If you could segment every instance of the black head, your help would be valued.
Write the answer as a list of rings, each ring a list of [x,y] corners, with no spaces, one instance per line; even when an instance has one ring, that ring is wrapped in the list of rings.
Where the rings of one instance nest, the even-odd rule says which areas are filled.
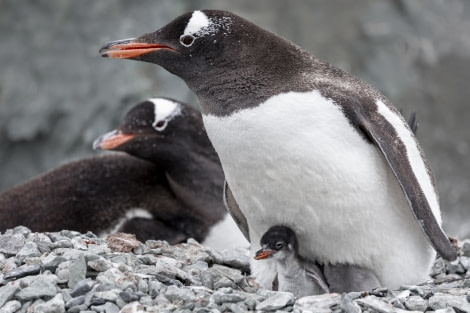
[[[285,226],[273,226],[262,236],[260,242],[262,249],[256,252],[255,259],[259,260],[271,257],[278,258],[285,258],[286,254],[291,253],[298,254],[298,244],[297,240],[296,235],[291,229]]]
[[[274,89],[276,93],[297,88],[299,81],[288,77],[299,74],[297,69],[306,67],[299,49],[286,40],[230,12],[213,10],[203,10],[184,14],[157,31],[135,38],[110,42],[99,51],[103,57],[130,59],[157,64],[183,79],[201,100],[202,113],[219,115],[227,114],[245,105],[251,105],[239,102],[238,96],[246,98],[249,93],[255,102],[271,96]],[[269,92],[264,88],[269,86]],[[292,81],[293,86],[288,85]]]
[[[125,116],[122,124],[116,129],[103,135],[96,139],[93,145],[94,149],[123,151],[135,156],[165,165],[180,160],[184,160],[188,153],[193,152],[199,153],[206,150],[213,151],[206,135],[199,112],[181,102],[164,98],[152,98],[135,105]]]

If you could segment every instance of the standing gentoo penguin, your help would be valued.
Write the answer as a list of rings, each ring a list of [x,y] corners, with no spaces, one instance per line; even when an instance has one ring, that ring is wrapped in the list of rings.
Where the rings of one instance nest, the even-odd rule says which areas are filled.
[[[217,156],[205,133],[200,114],[186,105],[177,101],[162,98],[148,100],[134,106],[127,114],[123,123],[117,130],[100,137],[94,144],[95,148],[119,150],[133,155],[123,153],[87,158],[66,164],[0,194],[0,231],[19,225],[24,225],[35,231],[57,231],[63,229],[71,229],[85,232],[89,230],[101,235],[116,231],[135,233],[139,240],[162,239],[174,244],[192,237],[214,248],[224,248],[228,246],[243,245],[246,241],[225,209],[222,198],[223,186],[223,173]],[[213,241],[217,238],[223,242]]]
[[[276,261],[278,277],[278,290],[283,291],[292,292],[296,297],[300,297],[330,292],[328,286],[318,266],[313,262],[304,259],[298,253],[298,243],[295,233],[288,227],[276,225],[271,227],[261,238],[260,242],[261,248],[255,254],[254,260],[262,260],[270,258]]]
[[[101,49],[101,56],[139,60],[157,64],[183,79],[199,98],[206,131],[220,158],[226,179],[225,198],[230,211],[251,243],[252,253],[259,249],[259,241],[265,230],[274,225],[287,225],[298,235],[300,256],[324,264],[365,269],[384,286],[395,288],[405,284],[415,284],[426,280],[435,257],[435,248],[446,260],[456,259],[456,251],[441,228],[441,217],[437,193],[431,171],[413,134],[401,115],[385,97],[367,83],[317,58],[289,41],[229,12],[205,10],[184,14],[157,31],[136,38],[110,42]],[[265,262],[252,262],[252,271],[265,288],[269,288],[275,271]],[[342,282],[353,290],[362,290],[361,281]]]

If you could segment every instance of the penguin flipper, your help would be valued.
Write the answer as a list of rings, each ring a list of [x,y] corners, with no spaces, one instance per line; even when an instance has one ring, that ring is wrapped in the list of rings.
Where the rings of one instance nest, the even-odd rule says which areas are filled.
[[[413,214],[428,240],[437,252],[446,260],[455,260],[457,256],[457,251],[437,221],[433,213],[427,198],[420,185],[418,179],[415,175],[411,164],[407,154],[407,147],[404,141],[398,134],[394,126],[380,113],[376,110],[368,110],[355,98],[348,98],[348,102],[343,108],[351,123],[369,139],[374,144],[378,147],[393,172],[399,183],[412,210]],[[414,136],[410,131],[410,136]]]
[[[226,181],[225,180],[224,186],[223,199],[226,207],[233,219],[247,240],[250,242],[249,234],[249,230],[247,221],[245,217],[241,211]]]

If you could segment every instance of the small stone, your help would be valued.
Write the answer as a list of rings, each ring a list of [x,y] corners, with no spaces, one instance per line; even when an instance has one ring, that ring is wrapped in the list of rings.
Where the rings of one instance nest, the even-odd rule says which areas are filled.
[[[88,292],[92,289],[95,284],[95,283],[92,279],[88,278],[87,278],[76,283],[73,289],[70,294],[71,294],[72,297],[75,297],[86,294]]]
[[[140,247],[142,243],[135,238],[137,237],[133,234],[128,234],[120,232],[114,234],[106,236],[106,242],[113,252],[130,252],[134,249],[136,249]]]
[[[465,241],[467,242],[464,242],[462,247],[461,250],[463,254],[463,256],[470,257],[470,243],[469,241]]]
[[[0,306],[0,313],[11,313],[15,312],[21,308],[21,304],[20,302],[16,300],[6,302],[3,306]]]
[[[43,271],[48,270],[52,272],[56,272],[55,271],[59,265],[61,263],[66,261],[66,259],[61,256],[58,256],[53,254],[49,254],[49,255],[42,259],[41,264],[42,262],[41,267]]]
[[[460,263],[465,270],[468,271],[470,268],[470,257],[462,256],[459,259]]]
[[[48,297],[54,297],[57,293],[56,286],[48,281],[41,279],[37,279],[32,282],[29,286],[24,288],[16,293],[15,297],[23,301],[27,300],[26,301],[39,298]],[[61,299],[63,303],[63,300],[61,295]]]
[[[61,294],[58,294],[50,300],[38,305],[34,308],[34,313],[64,313],[65,311],[65,304],[64,302]]]
[[[238,302],[243,301],[247,298],[245,296],[239,293],[235,293],[227,294],[217,291],[212,294],[211,298],[215,303],[220,305],[220,304],[228,302]]]
[[[42,254],[39,250],[37,246],[34,242],[27,242],[20,250],[16,255],[17,263],[19,266],[23,263],[26,258],[35,257],[41,256]]]
[[[90,261],[87,263],[88,267],[94,270],[99,272],[103,272],[111,268],[112,268],[112,262],[100,256],[99,259],[91,261]]]
[[[339,305],[340,295],[336,294],[325,294],[321,295],[308,296],[304,297],[297,300],[294,305],[294,311],[297,310],[301,312],[307,311],[314,312],[331,312],[330,306],[331,307],[335,305]]]
[[[417,294],[422,297],[423,297],[425,293],[422,287],[413,285],[404,285],[400,287],[400,290],[408,290],[415,294]]]
[[[407,309],[411,311],[420,311],[424,312],[428,307],[428,302],[424,299],[418,296],[411,296],[406,300],[405,299],[404,304]]]
[[[184,303],[185,302],[195,301],[196,299],[194,292],[190,289],[184,288],[179,288],[175,286],[170,286],[166,289],[168,290],[165,292],[165,297],[172,302],[180,301]]]
[[[440,309],[433,311],[436,313],[455,313],[455,311],[452,307],[448,307],[444,309]]]
[[[74,249],[79,250],[88,250],[87,244],[85,242],[82,238],[76,237],[74,238],[72,238],[71,241],[72,244]]]
[[[156,297],[164,286],[162,283],[156,280],[150,280],[148,283],[148,289],[149,287],[148,293],[152,298]]]
[[[140,297],[137,294],[124,291],[123,291],[119,293],[119,297],[124,301],[127,303],[134,302],[134,301],[138,301]]]
[[[68,286],[69,288],[73,289],[78,282],[84,280],[86,277],[87,266],[86,264],[84,255],[82,253],[80,254],[79,254],[76,260],[72,262],[69,269],[69,273]]]
[[[366,297],[361,299],[357,299],[356,302],[360,305],[373,311],[373,312],[390,313],[395,313],[399,311],[401,309],[395,308],[389,304],[379,300],[378,298],[372,296],[368,296]]]
[[[6,280],[12,279],[16,279],[27,276],[31,275],[35,275],[40,273],[40,266],[38,265],[33,265],[31,266],[21,266],[17,268],[15,268],[5,273],[4,278]]]
[[[214,283],[214,289],[217,290],[221,288],[228,287],[232,287],[232,288],[236,286],[236,284],[231,280],[226,277],[222,277],[221,279]]]
[[[15,294],[20,288],[17,284],[13,285],[14,284],[7,284],[6,286],[0,287],[0,308],[8,301],[12,299],[12,298]]]
[[[105,301],[116,302],[117,298],[118,300],[120,290],[116,289],[113,289],[113,290],[97,292],[94,293],[94,297],[97,298],[104,299]]]
[[[448,262],[446,265],[447,272],[450,274],[464,274],[465,272],[464,268],[463,268],[462,264],[459,263],[459,260],[454,260],[456,261]]]
[[[143,305],[136,301],[126,304],[123,308],[122,306],[120,313],[143,313],[145,312],[145,308]]]
[[[81,305],[85,303],[85,299],[86,299],[85,295],[80,295],[82,296],[75,297],[66,302],[65,306],[66,308],[70,308],[75,307]]]
[[[449,295],[442,293],[437,293],[429,299],[429,307],[434,310],[443,309],[447,307],[452,307],[465,312],[470,312],[470,303],[468,303],[465,296],[455,296]]]
[[[28,228],[24,226],[20,225],[21,226],[15,226],[17,227],[13,228],[13,235],[20,235],[24,237],[25,238],[29,236],[31,234],[31,230]]]
[[[272,296],[271,296],[262,302],[257,304],[256,306],[256,310],[268,310],[270,311],[280,309],[285,307],[294,303],[294,299],[295,299],[293,294],[289,292],[279,292]]]
[[[342,311],[342,312],[347,313],[361,313],[362,311],[358,304],[353,301],[350,295],[345,293],[341,296],[339,304]]]
[[[223,263],[232,267],[240,269],[245,271],[249,270],[250,266],[250,260],[249,253],[248,249],[242,248],[236,248],[234,249],[226,249],[222,251]]]
[[[21,249],[25,244],[25,240],[23,236],[21,235],[0,235],[0,253],[3,253],[7,255],[16,255]]]
[[[90,312],[90,311],[86,311],[88,307],[88,305],[86,304],[83,304],[70,308],[67,309],[67,313],[79,313]],[[92,312],[94,313],[94,311],[91,311]]]

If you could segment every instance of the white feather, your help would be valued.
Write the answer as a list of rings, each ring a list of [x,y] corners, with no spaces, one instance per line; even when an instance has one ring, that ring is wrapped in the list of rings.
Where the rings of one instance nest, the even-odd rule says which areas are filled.
[[[240,111],[225,117],[203,115],[206,130],[220,157],[227,181],[249,225],[252,253],[258,250],[260,237],[271,226],[278,224],[289,226],[298,234],[301,255],[324,262],[352,263],[372,270],[384,285],[393,288],[405,284],[414,284],[426,280],[435,255],[414,218],[398,182],[376,147],[365,141],[351,125],[339,107],[316,91],[302,93],[288,93],[275,96],[258,106]],[[255,272],[264,272],[258,262]]]

